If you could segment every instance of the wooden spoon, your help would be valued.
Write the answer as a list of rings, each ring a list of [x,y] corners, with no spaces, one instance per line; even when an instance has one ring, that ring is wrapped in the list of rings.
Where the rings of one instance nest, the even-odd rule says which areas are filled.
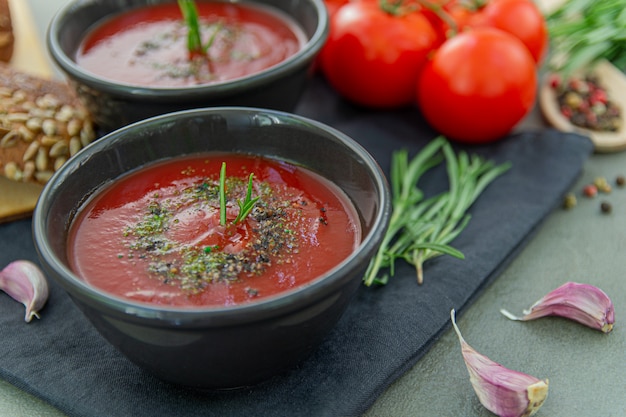
[[[597,77],[599,83],[606,91],[611,101],[615,102],[621,109],[622,124],[619,130],[614,132],[590,130],[573,125],[567,118],[562,115],[559,108],[555,90],[550,84],[550,77],[546,77],[540,87],[539,94],[539,103],[542,113],[549,124],[562,131],[579,133],[588,136],[594,144],[595,151],[601,153],[616,152],[626,149],[626,76],[617,68],[609,62],[604,60],[598,63],[590,72]]]

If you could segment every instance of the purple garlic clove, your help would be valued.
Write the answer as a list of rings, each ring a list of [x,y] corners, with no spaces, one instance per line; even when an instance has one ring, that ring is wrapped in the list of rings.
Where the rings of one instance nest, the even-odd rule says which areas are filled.
[[[615,318],[614,307],[610,298],[600,289],[592,285],[572,282],[567,282],[544,296],[528,309],[523,311],[524,316],[518,317],[503,309],[499,311],[511,320],[527,321],[547,316],[558,316],[576,321],[591,328],[599,330],[608,334],[613,328]]]
[[[22,303],[26,308],[25,321],[30,322],[34,316],[40,319],[39,312],[46,303],[49,293],[48,284],[46,279],[39,267],[30,261],[23,260],[20,260],[9,263],[0,273],[0,289],[17,301]]]
[[[500,417],[526,417],[535,414],[548,396],[548,380],[542,380],[520,372],[508,369],[474,350],[463,338],[455,320],[455,310],[451,310],[451,316],[452,324],[461,344],[463,357],[470,376],[470,381],[482,405],[490,411]]]

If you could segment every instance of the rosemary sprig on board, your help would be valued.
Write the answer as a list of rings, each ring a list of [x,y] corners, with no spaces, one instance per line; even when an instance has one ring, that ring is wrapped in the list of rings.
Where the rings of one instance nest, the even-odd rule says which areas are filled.
[[[364,278],[364,283],[369,286],[373,284],[386,284],[390,276],[394,276],[394,267],[396,259],[402,259],[415,267],[418,284],[423,283],[423,265],[428,259],[445,254],[463,259],[464,255],[449,244],[462,232],[470,220],[467,210],[491,182],[510,168],[508,163],[497,165],[476,155],[469,155],[465,152],[455,153],[451,146],[444,137],[439,137],[432,141],[410,160],[406,150],[395,151],[392,157],[390,181],[392,190],[392,214],[387,232],[378,251],[370,263]],[[418,184],[424,173],[445,161],[450,186],[446,191],[426,199]],[[380,277],[381,269],[388,269],[388,273]]]

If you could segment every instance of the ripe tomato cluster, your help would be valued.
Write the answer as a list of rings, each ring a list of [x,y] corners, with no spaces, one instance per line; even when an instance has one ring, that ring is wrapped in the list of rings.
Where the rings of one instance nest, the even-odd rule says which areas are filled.
[[[329,39],[320,54],[319,63],[323,74],[340,95],[355,104],[371,108],[387,109],[417,104],[428,124],[451,139],[468,143],[488,143],[502,138],[533,108],[537,87],[537,68],[546,53],[549,40],[545,18],[532,0],[325,0],[330,14],[330,28]]]

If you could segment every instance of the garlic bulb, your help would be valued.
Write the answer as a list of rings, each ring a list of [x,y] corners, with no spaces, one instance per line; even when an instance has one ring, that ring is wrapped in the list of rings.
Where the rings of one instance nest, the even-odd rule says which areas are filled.
[[[470,376],[470,381],[482,405],[490,411],[501,417],[522,417],[531,416],[537,412],[544,402],[548,394],[548,380],[542,380],[520,372],[508,369],[474,350],[463,338],[455,320],[455,309],[451,313],[452,324],[461,344],[463,357]]]
[[[612,330],[615,318],[614,307],[610,298],[600,289],[592,285],[568,282],[552,291],[533,304],[528,310],[524,310],[521,317],[516,316],[504,309],[500,310],[503,315],[513,320],[526,321],[548,316],[557,316],[573,320],[592,328],[608,333]]]
[[[25,321],[30,322],[33,317],[39,318],[39,312],[43,307],[47,300],[49,292],[47,280],[39,267],[30,261],[23,260],[20,260],[9,263],[0,273],[0,289],[17,301],[21,302],[26,308]]]

